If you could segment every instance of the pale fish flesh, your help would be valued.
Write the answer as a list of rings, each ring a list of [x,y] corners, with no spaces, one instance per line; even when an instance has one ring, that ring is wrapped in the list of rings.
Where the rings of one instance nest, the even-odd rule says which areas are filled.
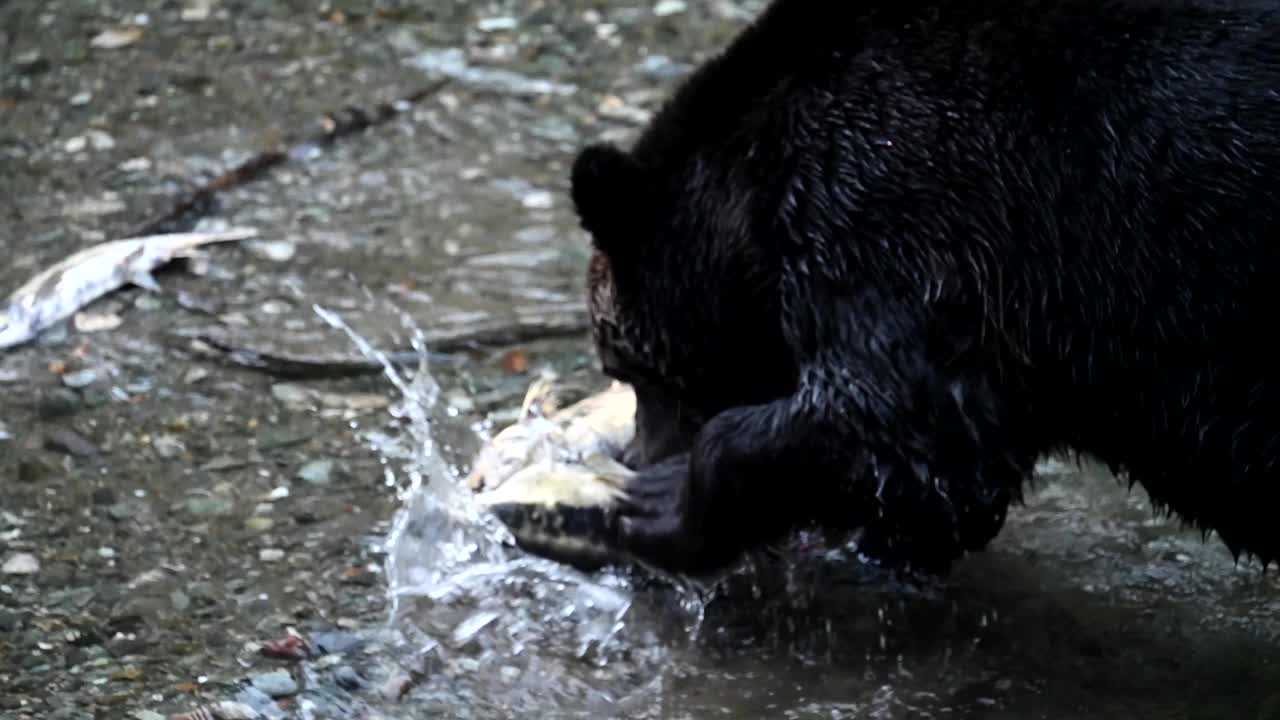
[[[519,546],[532,553],[584,569],[595,569],[617,558],[605,541],[609,511],[626,497],[625,486],[634,473],[616,459],[634,434],[635,394],[629,386],[614,382],[609,388],[562,409],[557,408],[553,381],[538,381],[528,389],[519,421],[499,433],[481,450],[465,483],[477,493],[477,500],[507,526]]]
[[[133,284],[156,292],[160,288],[150,272],[177,258],[191,256],[198,247],[214,243],[244,240],[257,236],[256,230],[249,228],[232,228],[225,231],[178,233],[138,237],[106,242],[81,250],[35,276],[9,296],[7,309],[0,317],[0,350],[20,345],[34,339],[40,332],[65,319],[99,298],[127,284]]]

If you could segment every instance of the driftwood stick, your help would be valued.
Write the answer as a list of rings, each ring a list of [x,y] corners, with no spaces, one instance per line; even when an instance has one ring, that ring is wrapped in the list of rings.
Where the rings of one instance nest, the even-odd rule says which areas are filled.
[[[213,211],[217,193],[248,184],[264,176],[268,171],[292,158],[304,157],[311,148],[324,148],[348,136],[385,123],[426,98],[432,96],[450,82],[447,78],[432,83],[392,102],[380,102],[369,112],[354,106],[349,106],[337,113],[326,113],[320,121],[320,131],[290,146],[286,144],[260,152],[182,196],[166,210],[141,223],[129,232],[131,237],[189,230],[199,219]]]
[[[451,354],[487,347],[502,347],[540,339],[581,335],[587,328],[586,311],[579,313],[547,313],[514,319],[496,318],[489,322],[424,332],[430,362],[449,362]],[[182,342],[187,350],[197,349],[239,368],[255,370],[279,377],[298,379],[333,379],[367,376],[382,373],[383,367],[378,361],[368,358],[335,355],[325,356],[277,353],[236,346],[226,341],[204,334],[193,336],[174,336],[173,340]],[[421,358],[414,350],[396,350],[386,353],[389,363],[398,368],[416,367]],[[193,344],[205,348],[191,348]]]

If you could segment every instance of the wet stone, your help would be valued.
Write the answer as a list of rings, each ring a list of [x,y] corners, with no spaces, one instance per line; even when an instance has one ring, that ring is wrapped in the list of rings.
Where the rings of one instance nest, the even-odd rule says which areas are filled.
[[[132,517],[135,513],[135,509],[133,503],[125,502],[115,503],[106,508],[106,512],[113,520],[120,521],[126,520]]]
[[[92,502],[96,505],[113,505],[116,501],[116,494],[113,488],[107,487],[99,487],[94,489],[92,496]]]
[[[40,394],[36,403],[36,413],[42,419],[51,419],[69,416],[79,411],[82,406],[82,399],[80,395],[67,388],[57,387]]]
[[[352,668],[346,665],[342,665],[335,668],[333,672],[333,679],[336,685],[345,690],[352,692],[358,691],[364,686],[365,682],[363,678]]]
[[[0,608],[0,632],[12,632],[20,628],[25,621],[25,615],[20,611],[8,608]]]
[[[316,460],[307,463],[300,467],[297,473],[297,477],[308,484],[317,485],[327,485],[332,481],[334,466],[333,460]]]
[[[52,66],[49,60],[41,55],[38,51],[33,50],[19,53],[13,57],[12,62],[13,67],[21,74],[26,75],[36,75],[48,71]]]
[[[195,496],[188,498],[185,502],[185,507],[190,514],[198,517],[227,515],[233,511],[233,502],[228,498],[217,496]]]
[[[344,654],[360,646],[361,640],[353,634],[341,632],[316,632],[309,636],[310,643],[320,654]]]
[[[88,457],[99,453],[98,447],[91,441],[79,433],[69,428],[59,428],[49,431],[44,438],[44,447],[49,450],[79,457]]]
[[[40,571],[40,564],[38,559],[34,555],[27,553],[15,553],[7,558],[0,567],[0,573],[7,575],[33,575]]]
[[[251,685],[273,698],[286,697],[295,694],[298,690],[298,685],[289,672],[281,670],[256,674],[250,677]]]

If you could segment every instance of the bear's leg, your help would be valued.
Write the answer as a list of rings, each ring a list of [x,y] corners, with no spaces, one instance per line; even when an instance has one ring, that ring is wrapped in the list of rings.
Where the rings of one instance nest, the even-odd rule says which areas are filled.
[[[804,363],[800,390],[793,396],[767,404],[730,409],[716,416],[700,431],[691,450],[642,471],[631,488],[633,501],[618,520],[619,544],[644,559],[671,570],[696,572],[721,568],[744,551],[778,540],[800,524],[866,528],[865,552],[892,565],[942,573],[958,556],[986,545],[1001,530],[1009,502],[1015,500],[1038,455],[1029,424],[1009,411],[1009,404],[993,385],[989,360],[970,342],[941,336],[923,307],[907,307],[873,288],[854,294],[810,287],[789,328]]]

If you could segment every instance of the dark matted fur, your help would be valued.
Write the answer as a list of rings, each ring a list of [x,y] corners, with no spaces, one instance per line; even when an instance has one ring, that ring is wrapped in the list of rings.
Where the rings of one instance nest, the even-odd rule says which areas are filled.
[[[1265,562],[1280,557],[1280,352],[1275,345],[1280,306],[1280,16],[1274,3],[1197,0],[778,0],[726,50],[689,77],[628,153],[604,144],[583,149],[572,171],[572,193],[583,226],[594,238],[590,304],[598,350],[607,372],[638,387],[640,431],[627,459],[643,469],[633,488],[637,500],[620,518],[617,543],[662,567],[708,571],[803,524],[865,529],[868,552],[898,565],[939,572],[996,536],[1039,455],[1068,449],[1095,456],[1143,486],[1158,504]]]

